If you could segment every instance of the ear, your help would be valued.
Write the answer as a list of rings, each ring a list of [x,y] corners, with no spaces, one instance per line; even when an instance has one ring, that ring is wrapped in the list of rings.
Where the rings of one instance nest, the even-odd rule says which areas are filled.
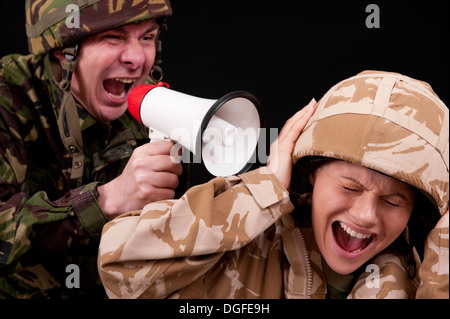
[[[67,59],[64,54],[62,50],[63,49],[55,49],[57,50],[53,50],[52,52],[54,56],[55,57],[59,60],[61,64],[65,61],[67,60]]]

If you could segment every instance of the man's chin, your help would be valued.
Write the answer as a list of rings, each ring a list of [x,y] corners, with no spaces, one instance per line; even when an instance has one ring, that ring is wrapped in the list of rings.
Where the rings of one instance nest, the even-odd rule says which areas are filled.
[[[116,120],[120,118],[127,110],[127,104],[125,103],[121,105],[103,105],[99,107],[96,111],[98,111],[94,114],[90,113],[97,121],[102,122],[111,122]]]

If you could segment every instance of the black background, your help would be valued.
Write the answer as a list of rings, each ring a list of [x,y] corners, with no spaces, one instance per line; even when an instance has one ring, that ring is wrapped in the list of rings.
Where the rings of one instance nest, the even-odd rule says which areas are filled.
[[[445,104],[449,106],[449,42],[449,1],[362,0],[316,1],[311,0],[295,1],[207,1],[171,0],[175,12],[168,22],[169,32],[163,36],[165,81],[174,89],[193,95],[210,98],[218,98],[231,91],[246,90],[256,95],[262,102],[267,118],[267,126],[281,128],[287,118],[304,105],[314,96],[317,100],[334,84],[363,70],[371,69],[399,72],[430,83]],[[27,53],[24,23],[24,0],[1,0],[0,5],[0,56],[10,53]],[[417,309],[434,309],[438,306],[447,307],[448,303],[423,304],[417,301],[404,303],[397,307],[398,303],[361,303],[351,303],[351,310],[359,306],[365,315],[372,313],[383,314],[400,312],[402,316],[407,316]],[[118,304],[126,313],[139,306],[151,315],[157,307],[176,318],[179,309],[178,304],[147,301],[143,303]],[[299,302],[268,301],[272,305],[270,316],[257,316],[265,318],[278,318],[280,314],[298,311]],[[380,29],[368,29],[365,24],[367,4],[376,3],[380,9]],[[314,303],[301,303],[302,309],[311,306],[315,314],[330,312],[344,305],[327,300],[327,305]],[[46,313],[56,305],[76,310],[77,304],[44,304]],[[117,309],[109,304],[95,304],[89,309]],[[11,304],[11,308],[24,310],[22,304]],[[36,311],[38,305],[34,302],[29,308]],[[234,317],[227,313],[226,318]],[[249,315],[240,315],[240,319]]]
[[[164,81],[169,83],[172,89],[196,96],[217,99],[233,90],[246,90],[257,96],[262,103],[266,116],[267,127],[280,129],[288,118],[313,98],[319,99],[333,84],[365,70],[395,71],[428,82],[445,103],[449,106],[449,43],[449,1],[373,1],[352,0],[346,1],[261,1],[252,0],[230,1],[203,1],[172,0],[174,14],[168,21],[169,31],[162,36]],[[27,48],[24,24],[24,0],[1,2],[0,56],[10,53],[27,53]],[[380,28],[367,28],[366,23],[367,14],[366,7],[372,3],[378,5],[380,12]]]

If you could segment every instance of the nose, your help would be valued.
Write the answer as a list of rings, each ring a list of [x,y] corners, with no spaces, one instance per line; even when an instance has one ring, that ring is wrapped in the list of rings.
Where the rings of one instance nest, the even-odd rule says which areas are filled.
[[[127,44],[124,49],[121,53],[120,58],[120,62],[124,64],[133,70],[135,70],[139,68],[143,65],[144,65],[146,56],[144,48],[136,41],[132,41],[132,42]]]
[[[365,228],[369,228],[377,223],[378,219],[377,209],[378,207],[378,200],[373,196],[365,195],[367,196],[362,196],[357,199],[353,204],[349,210],[349,214],[354,219],[352,220],[355,224]]]

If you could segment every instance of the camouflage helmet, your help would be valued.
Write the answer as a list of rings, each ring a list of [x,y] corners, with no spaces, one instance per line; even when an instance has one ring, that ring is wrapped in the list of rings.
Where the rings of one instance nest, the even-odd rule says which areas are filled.
[[[306,161],[311,156],[334,158],[363,166],[393,177],[415,187],[419,190],[432,202],[442,215],[447,211],[449,198],[449,110],[433,91],[429,84],[397,73],[377,71],[364,71],[337,84],[329,90],[317,104],[317,109],[297,141],[293,154],[294,163]]]
[[[42,54],[54,49],[74,45],[86,36],[124,25],[151,19],[158,19],[168,17],[173,13],[169,0],[26,0],[26,31],[28,39],[29,51],[34,54]]]

